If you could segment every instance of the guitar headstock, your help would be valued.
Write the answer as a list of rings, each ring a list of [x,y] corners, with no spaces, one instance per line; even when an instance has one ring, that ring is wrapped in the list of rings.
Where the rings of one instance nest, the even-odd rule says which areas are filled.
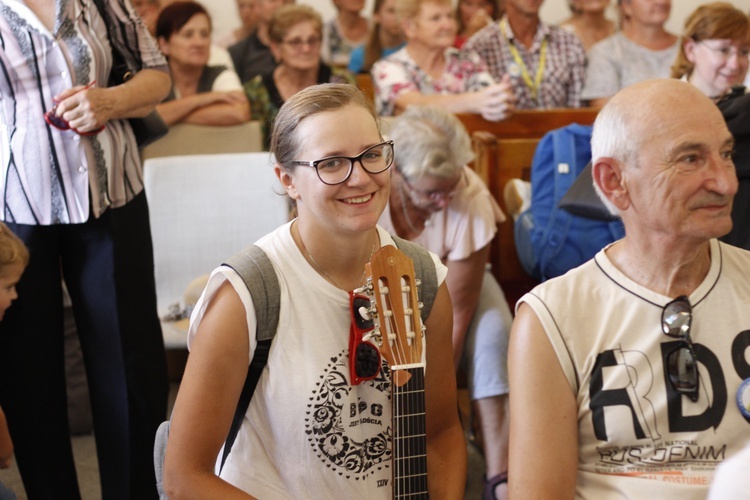
[[[400,370],[424,365],[422,357],[424,328],[421,321],[420,310],[422,305],[418,300],[417,289],[420,284],[414,274],[414,266],[412,260],[394,246],[384,246],[372,255],[371,261],[366,265],[367,284],[363,290],[370,298],[372,303],[370,313],[374,322],[373,339],[392,371],[392,380],[399,386],[407,382],[406,373]]]

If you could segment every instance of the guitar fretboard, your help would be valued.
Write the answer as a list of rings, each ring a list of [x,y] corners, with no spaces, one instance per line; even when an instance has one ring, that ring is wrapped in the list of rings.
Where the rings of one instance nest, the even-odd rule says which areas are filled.
[[[393,499],[428,499],[427,476],[425,408],[424,391],[424,370],[420,367],[405,369],[410,375],[408,382],[400,387],[393,383],[393,422],[394,436],[393,440],[394,456]]]

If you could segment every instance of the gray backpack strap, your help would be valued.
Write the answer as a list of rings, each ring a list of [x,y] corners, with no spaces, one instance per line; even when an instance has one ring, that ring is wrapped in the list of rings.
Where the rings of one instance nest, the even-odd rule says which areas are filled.
[[[413,261],[416,278],[421,279],[421,285],[419,288],[419,300],[424,304],[421,313],[422,322],[425,324],[428,318],[438,290],[437,276],[434,262],[428,251],[424,248],[414,243],[394,235],[392,235],[397,247]]]
[[[227,260],[225,264],[235,270],[243,280],[253,299],[257,320],[256,335],[257,343],[256,347],[225,444],[221,464],[222,468],[232,447],[260,376],[266,364],[271,343],[278,327],[280,303],[280,289],[277,276],[270,260],[264,251],[254,244],[244,249]],[[163,486],[163,467],[170,425],[170,421],[165,421],[159,427],[155,436],[154,453],[154,465],[158,493],[161,500],[167,499]]]
[[[235,270],[243,280],[252,297],[257,318],[256,336],[257,344],[248,370],[248,374],[241,393],[230,430],[224,446],[220,469],[221,470],[230,452],[250,403],[254,391],[267,361],[271,343],[278,327],[280,303],[280,289],[277,276],[270,260],[265,252],[259,246],[251,245],[233,256],[224,264]]]
[[[257,317],[257,324],[256,337],[258,341],[272,339],[276,332],[279,319],[280,297],[280,289],[277,276],[270,260],[265,252],[255,244],[247,247],[227,260],[225,264],[235,270],[243,280],[252,297]]]

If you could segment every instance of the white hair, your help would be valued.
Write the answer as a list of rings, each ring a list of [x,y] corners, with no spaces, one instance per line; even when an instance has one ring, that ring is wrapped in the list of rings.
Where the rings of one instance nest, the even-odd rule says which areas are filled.
[[[406,111],[395,119],[389,133],[390,138],[394,140],[395,164],[400,173],[409,178],[416,178],[426,174],[440,177],[451,177],[474,158],[470,138],[464,126],[455,115],[441,108],[433,106],[409,106]]]

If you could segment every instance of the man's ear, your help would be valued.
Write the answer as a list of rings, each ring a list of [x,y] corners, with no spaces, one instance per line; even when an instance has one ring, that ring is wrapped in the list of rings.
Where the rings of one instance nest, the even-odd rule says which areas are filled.
[[[592,174],[593,180],[601,192],[618,210],[622,211],[628,208],[630,205],[629,193],[624,179],[622,169],[623,165],[620,161],[608,157],[599,158],[592,166]]]
[[[288,173],[282,166],[277,163],[274,167],[275,174],[281,185],[289,197],[294,200],[298,200],[300,197],[295,185],[293,176]]]

